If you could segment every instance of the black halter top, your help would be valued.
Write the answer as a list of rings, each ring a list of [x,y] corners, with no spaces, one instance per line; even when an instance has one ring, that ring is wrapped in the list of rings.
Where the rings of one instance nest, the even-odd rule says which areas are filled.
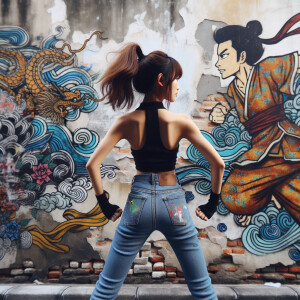
[[[146,138],[145,143],[141,149],[137,150],[131,149],[133,155],[137,170],[145,172],[150,172],[155,173],[174,170],[176,162],[179,145],[174,149],[170,150],[164,147],[161,139],[159,127],[158,109],[166,109],[161,102],[143,102],[136,110],[145,110],[146,117],[145,122],[145,128]]]

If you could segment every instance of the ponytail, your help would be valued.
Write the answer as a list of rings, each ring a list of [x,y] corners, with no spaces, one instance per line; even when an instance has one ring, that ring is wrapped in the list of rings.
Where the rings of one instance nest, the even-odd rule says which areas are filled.
[[[113,62],[100,79],[100,89],[103,95],[102,101],[106,98],[111,105],[113,109],[120,108],[123,103],[129,108],[132,106],[134,97],[133,98],[132,78],[137,74],[138,70],[138,60],[144,59],[144,55],[139,45],[135,43],[128,44],[120,50],[119,55],[115,61]]]
[[[162,73],[166,82],[166,88],[171,89],[171,84],[174,79],[182,77],[182,69],[179,63],[174,58],[170,57],[165,53],[161,51],[154,51],[145,56],[142,51],[139,45],[135,43],[130,43],[120,50],[118,57],[116,59],[100,79],[100,89],[103,95],[102,101],[107,98],[109,104],[111,104],[114,110],[122,106],[130,108],[133,103],[133,87],[138,93],[147,94],[151,92],[155,84],[158,74]]]

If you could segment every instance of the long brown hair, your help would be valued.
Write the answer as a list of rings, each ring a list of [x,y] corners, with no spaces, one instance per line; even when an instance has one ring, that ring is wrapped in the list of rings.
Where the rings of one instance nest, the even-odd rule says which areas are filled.
[[[158,74],[162,73],[167,84],[167,87],[170,91],[172,81],[176,78],[180,78],[182,75],[182,69],[179,63],[174,58],[170,57],[165,53],[161,51],[154,51],[145,56],[142,51],[140,46],[135,43],[126,44],[119,52],[119,54],[113,63],[109,67],[100,79],[100,89],[103,95],[102,99],[106,99],[111,104],[113,109],[121,107],[121,106],[130,108],[132,106],[134,97],[133,92],[133,86],[137,92],[145,94],[149,93],[153,88]]]

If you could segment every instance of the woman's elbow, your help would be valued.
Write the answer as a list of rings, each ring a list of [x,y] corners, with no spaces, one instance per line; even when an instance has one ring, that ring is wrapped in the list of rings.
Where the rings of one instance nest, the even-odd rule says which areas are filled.
[[[89,160],[86,165],[86,169],[89,170],[91,170],[94,166],[95,168],[95,163],[93,161]]]
[[[218,170],[223,171],[225,170],[225,164],[223,160],[221,159],[219,160],[217,160],[213,162],[212,167]]]

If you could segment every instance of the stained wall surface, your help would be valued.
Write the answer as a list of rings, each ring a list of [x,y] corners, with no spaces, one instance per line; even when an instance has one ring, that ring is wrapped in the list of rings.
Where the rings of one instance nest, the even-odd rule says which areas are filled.
[[[119,220],[112,222],[106,219],[97,203],[85,165],[115,119],[119,116],[135,109],[142,100],[142,95],[136,94],[134,106],[129,110],[114,111],[109,105],[98,101],[101,97],[97,81],[115,57],[113,52],[129,42],[138,42],[145,54],[158,49],[177,59],[183,68],[178,97],[170,106],[170,111],[191,116],[201,132],[221,155],[226,165],[223,181],[222,194],[216,214],[206,223],[195,215],[195,208],[208,200],[211,183],[209,163],[188,140],[181,140],[176,167],[176,172],[186,193],[186,200],[202,246],[209,272],[215,283],[269,280],[296,282],[300,280],[300,195],[299,191],[300,183],[300,87],[298,74],[300,35],[292,35],[276,43],[263,45],[263,54],[256,47],[246,51],[247,58],[253,54],[256,59],[247,63],[247,68],[235,69],[226,64],[228,46],[214,40],[214,32],[229,25],[246,26],[249,21],[258,20],[262,27],[261,39],[272,39],[289,19],[291,26],[286,26],[287,34],[300,26],[299,17],[300,1],[190,0],[167,1],[161,0],[79,0],[1,0],[0,5],[0,236],[0,280],[20,282],[37,280],[53,282],[94,282],[103,268]],[[153,231],[128,273],[127,282],[150,282],[154,277],[173,282],[179,282],[185,278],[181,267],[170,245],[159,231]],[[112,202],[124,209],[135,169],[128,141],[120,140],[101,165],[103,184]],[[244,37],[251,44],[255,29],[250,26]],[[143,278],[135,275],[147,273]]]

